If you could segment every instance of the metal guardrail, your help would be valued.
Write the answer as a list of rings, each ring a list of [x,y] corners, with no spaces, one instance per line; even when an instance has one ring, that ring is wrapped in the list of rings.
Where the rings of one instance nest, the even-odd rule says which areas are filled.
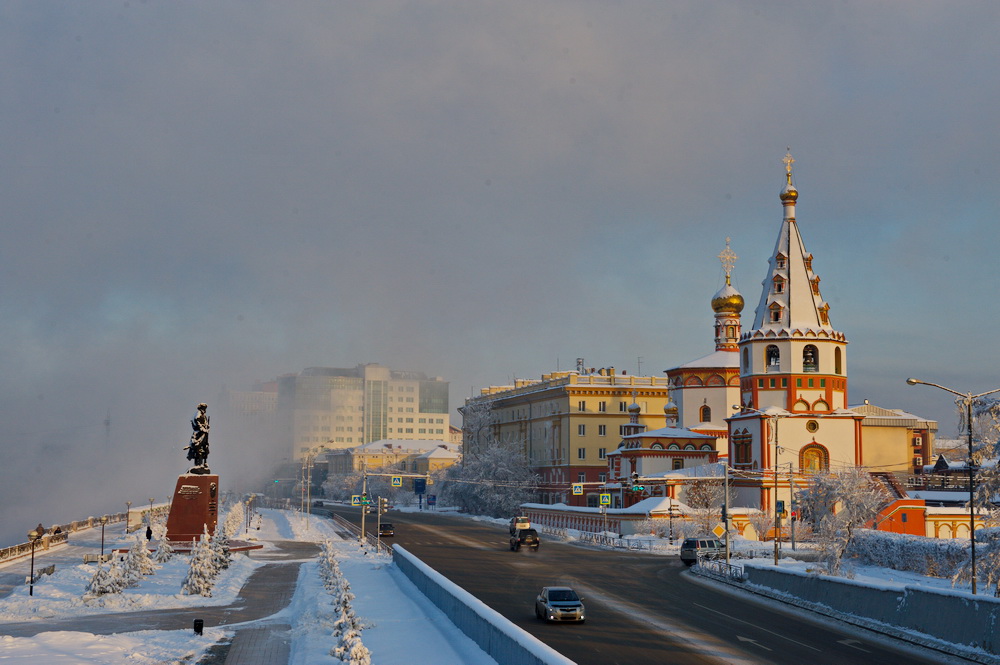
[[[354,538],[360,538],[361,532],[359,527],[335,513],[330,513],[330,518],[336,526],[348,532],[349,535]],[[392,548],[375,535],[367,533],[364,541],[370,546],[376,549],[378,553],[383,554],[392,555]]]
[[[652,551],[652,542],[648,540],[625,539],[608,536],[604,534],[587,532],[582,532],[580,535],[580,541],[589,542],[598,545],[619,549],[634,550],[640,551],[645,550]]]
[[[697,564],[693,569],[696,573],[726,581],[741,582],[745,582],[747,578],[742,565],[727,564],[724,560],[704,559],[700,557]]]

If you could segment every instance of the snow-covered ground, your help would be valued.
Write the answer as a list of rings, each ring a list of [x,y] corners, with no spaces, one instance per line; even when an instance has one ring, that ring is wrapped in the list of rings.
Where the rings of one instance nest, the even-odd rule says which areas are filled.
[[[352,607],[363,622],[362,640],[378,665],[495,665],[495,661],[464,635],[391,564],[391,558],[364,552],[356,542],[340,540],[326,520],[311,517],[307,530],[304,517],[293,512],[264,510],[259,539],[264,545],[276,540],[333,541],[341,570],[356,594]],[[93,564],[59,566],[55,574],[41,578],[30,598],[26,587],[19,587],[0,602],[0,621],[9,622],[75,617],[114,612],[231,604],[254,569],[265,564],[240,555],[220,577],[211,598],[180,595],[180,587],[187,570],[187,556],[176,556],[133,589],[126,590],[119,597],[103,596],[103,603],[87,604],[81,599],[95,569]],[[201,637],[189,630],[127,632],[111,635],[64,631],[43,632],[33,637],[0,637],[0,661],[5,665],[120,665],[149,665],[180,662],[195,663],[213,645],[247,624],[206,629]],[[283,622],[293,626],[290,664],[301,665],[338,662],[328,654],[333,645],[331,600],[319,577],[317,561],[311,560],[302,564],[295,593],[287,609],[260,622]],[[72,535],[73,542],[100,542],[100,532],[93,530]],[[46,565],[46,555],[39,555],[35,565]],[[108,547],[126,545],[124,540],[114,543],[108,538]]]
[[[274,541],[294,540],[320,542],[329,539],[334,545],[341,570],[355,592],[354,609],[365,625],[361,638],[377,664],[491,665],[496,663],[463,634],[392,565],[390,558],[363,551],[356,542],[340,540],[327,520],[311,517],[308,530],[303,516],[295,512],[264,510],[258,538],[268,552]],[[88,603],[81,599],[95,569],[94,564],[60,564],[55,574],[41,578],[30,598],[26,587],[18,586],[8,597],[0,599],[0,623],[79,617],[116,612],[232,604],[246,580],[263,561],[237,555],[233,565],[221,575],[210,598],[180,595],[180,587],[187,570],[187,556],[177,556],[141,582],[138,587]],[[245,624],[205,629],[203,637],[190,630],[125,632],[113,635],[97,635],[86,632],[43,632],[34,637],[0,637],[0,662],[7,665],[47,663],[53,665],[148,665],[178,662],[195,663],[213,645],[232,636],[233,629],[254,624]],[[319,577],[317,560],[303,562],[294,596],[286,610],[260,621],[292,624],[292,665],[337,662],[328,654],[333,645],[331,600]],[[949,580],[869,566],[853,566],[853,582],[880,588],[911,585],[957,590]],[[738,540],[733,546],[745,556],[756,550],[759,558],[737,562],[752,565],[770,565],[770,545]],[[97,549],[101,533],[95,529],[73,534],[72,543]],[[655,538],[656,546],[647,551],[666,556],[677,556],[679,547]],[[816,563],[783,558],[780,567],[806,571],[816,567]],[[129,544],[121,535],[107,541],[107,548]],[[58,550],[39,556],[36,565],[43,566]],[[506,520],[470,517],[477,520],[506,525]],[[568,530],[566,540],[577,540],[581,534]],[[24,561],[0,565],[1,572]],[[73,562],[83,559],[75,549]]]

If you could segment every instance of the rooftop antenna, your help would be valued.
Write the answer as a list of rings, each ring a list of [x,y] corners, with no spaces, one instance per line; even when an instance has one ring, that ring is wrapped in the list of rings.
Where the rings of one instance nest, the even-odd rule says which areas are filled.
[[[638,355],[637,360],[637,376],[642,376],[641,368],[642,362],[642,357]]]

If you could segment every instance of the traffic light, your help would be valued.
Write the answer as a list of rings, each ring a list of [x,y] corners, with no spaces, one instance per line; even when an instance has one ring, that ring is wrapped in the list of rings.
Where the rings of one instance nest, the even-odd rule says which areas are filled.
[[[385,497],[380,497],[378,500],[378,504],[379,516],[387,513],[389,509],[388,504],[388,499]]]
[[[641,485],[633,485],[631,489],[634,492],[641,492],[645,491],[645,487]]]

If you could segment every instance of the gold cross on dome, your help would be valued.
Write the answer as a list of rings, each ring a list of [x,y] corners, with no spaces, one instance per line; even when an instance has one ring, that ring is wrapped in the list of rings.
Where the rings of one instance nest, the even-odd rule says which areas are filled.
[[[787,174],[791,174],[792,169],[792,165],[796,160],[793,159],[790,153],[790,146],[787,150],[786,154],[782,161],[785,165],[786,171]]]
[[[726,237],[726,247],[717,257],[721,262],[726,274],[726,283],[730,284],[730,274],[738,257],[730,248],[730,243],[731,237]]]

